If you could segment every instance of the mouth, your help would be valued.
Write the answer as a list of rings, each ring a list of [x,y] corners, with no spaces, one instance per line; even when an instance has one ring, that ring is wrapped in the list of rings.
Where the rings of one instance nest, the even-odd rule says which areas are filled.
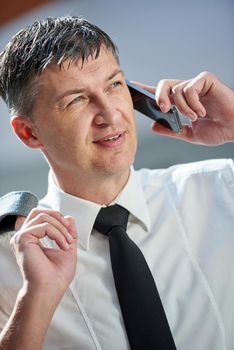
[[[104,146],[112,147],[120,145],[124,142],[126,132],[116,132],[118,133],[111,134],[99,139],[96,139],[92,142],[99,145]]]

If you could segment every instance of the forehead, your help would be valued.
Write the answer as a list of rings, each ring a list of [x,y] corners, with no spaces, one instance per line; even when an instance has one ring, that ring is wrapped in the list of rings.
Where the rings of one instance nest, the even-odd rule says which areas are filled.
[[[97,58],[90,56],[87,60],[83,61],[81,59],[72,61],[68,60],[64,61],[61,65],[54,64],[50,64],[40,76],[39,80],[41,85],[45,88],[49,88],[50,86],[57,89],[63,88],[72,83],[82,85],[86,85],[89,83],[93,82],[97,83],[107,77],[115,70],[119,67],[116,57],[108,50],[104,48],[102,48],[98,57]]]

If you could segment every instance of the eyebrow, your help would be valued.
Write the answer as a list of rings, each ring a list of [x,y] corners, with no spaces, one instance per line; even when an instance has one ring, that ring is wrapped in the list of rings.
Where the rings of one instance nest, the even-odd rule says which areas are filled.
[[[121,69],[117,69],[107,78],[107,82],[108,81],[112,79],[117,75],[121,73],[124,77],[124,74],[122,70]]]
[[[82,93],[85,90],[82,88],[80,89],[73,89],[67,90],[61,94],[57,97],[56,96],[55,102],[57,102],[64,98],[65,97],[70,95]]]
[[[70,95],[77,94],[84,92],[86,90],[83,88],[79,89],[73,89],[67,90],[58,96],[55,100],[55,102],[57,102],[63,98]],[[115,77],[116,75],[121,74],[124,76],[124,74],[122,70],[120,69],[116,69],[111,75],[107,77],[106,82],[107,82]]]

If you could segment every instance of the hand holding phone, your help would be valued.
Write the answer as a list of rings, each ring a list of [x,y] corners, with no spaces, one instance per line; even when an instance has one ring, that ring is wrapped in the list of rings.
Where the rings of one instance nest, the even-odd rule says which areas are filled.
[[[134,109],[138,111],[147,116],[153,120],[168,128],[177,133],[181,132],[182,126],[176,106],[172,106],[170,110],[166,113],[161,112],[160,108],[157,106],[155,98],[153,94],[135,84],[131,83],[130,81],[126,80],[126,82],[132,97]]]

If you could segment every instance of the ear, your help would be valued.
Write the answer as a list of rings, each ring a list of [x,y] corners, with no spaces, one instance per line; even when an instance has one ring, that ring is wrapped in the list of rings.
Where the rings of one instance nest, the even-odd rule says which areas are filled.
[[[33,129],[33,125],[31,121],[27,118],[20,116],[13,116],[11,120],[11,125],[13,129],[15,134],[20,138],[22,142],[30,148],[41,148],[44,146],[43,145],[39,140],[36,135],[36,134]]]

